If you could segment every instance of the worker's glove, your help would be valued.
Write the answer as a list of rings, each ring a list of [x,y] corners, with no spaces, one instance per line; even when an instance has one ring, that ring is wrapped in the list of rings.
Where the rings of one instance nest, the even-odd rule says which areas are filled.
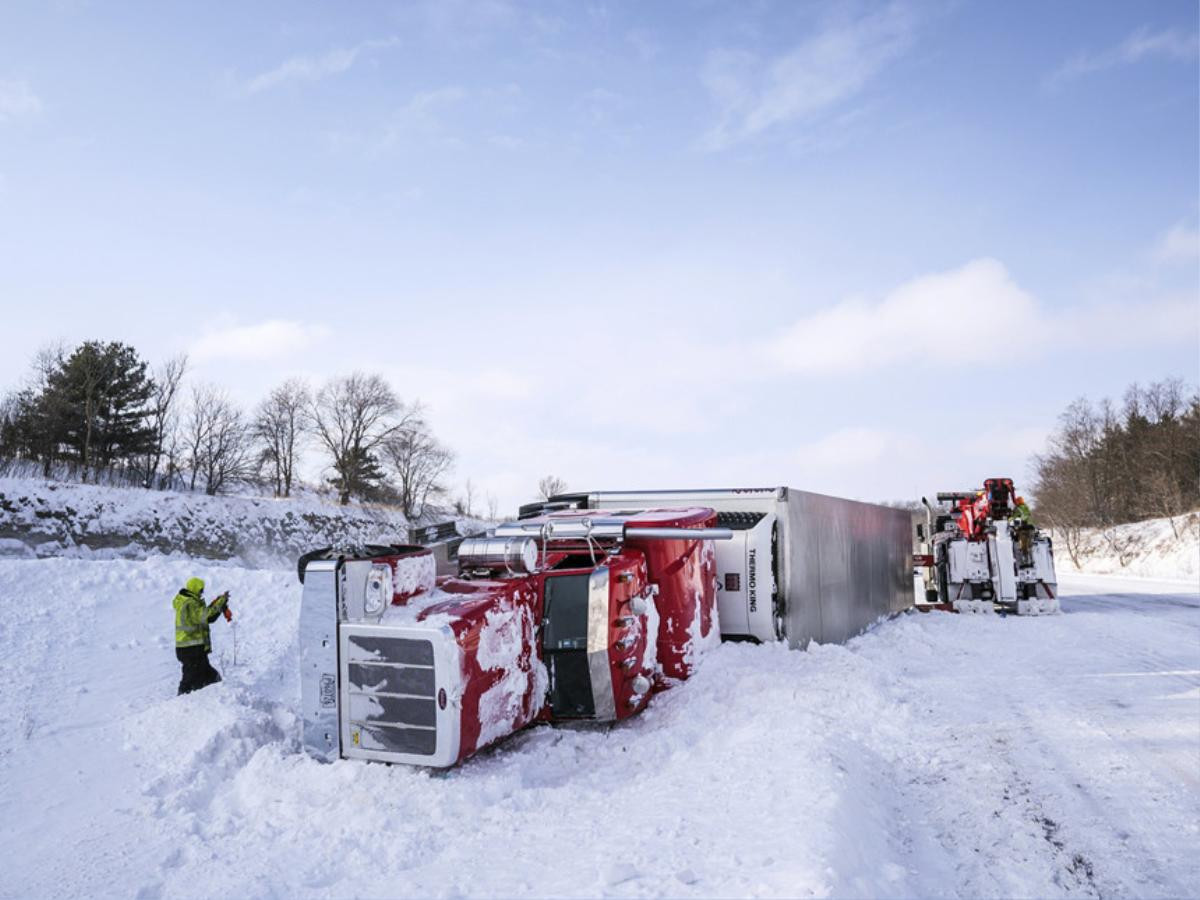
[[[232,621],[232,614],[231,610],[227,604],[222,608],[222,614],[227,622]]]

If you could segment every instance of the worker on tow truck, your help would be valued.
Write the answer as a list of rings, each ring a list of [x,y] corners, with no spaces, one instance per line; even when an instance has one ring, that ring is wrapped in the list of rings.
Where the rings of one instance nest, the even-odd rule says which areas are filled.
[[[192,577],[174,598],[176,655],[183,668],[177,694],[182,695],[221,681],[221,676],[208,660],[211,649],[210,624],[223,614],[227,621],[232,621],[232,614],[228,606],[229,592],[224,592],[207,605],[203,599],[204,581],[197,577]]]
[[[1020,550],[1023,555],[1028,557],[1032,548],[1032,541],[1035,528],[1032,522],[1032,516],[1030,508],[1023,497],[1015,497],[1015,503],[1010,518],[1017,536]]]

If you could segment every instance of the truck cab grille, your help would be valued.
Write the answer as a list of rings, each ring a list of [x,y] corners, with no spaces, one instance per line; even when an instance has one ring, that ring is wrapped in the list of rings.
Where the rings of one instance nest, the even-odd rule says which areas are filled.
[[[341,711],[344,756],[386,759],[386,754],[434,755],[437,743],[437,693],[434,650],[431,641],[372,634],[370,626],[343,626],[341,643],[343,674]]]

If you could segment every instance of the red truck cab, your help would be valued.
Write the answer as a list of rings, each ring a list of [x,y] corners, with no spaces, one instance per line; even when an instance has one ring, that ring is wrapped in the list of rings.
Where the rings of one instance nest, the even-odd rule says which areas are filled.
[[[458,574],[434,579],[428,549],[406,548],[368,558],[345,556],[311,560],[306,564],[301,616],[301,676],[305,747],[319,758],[349,757],[443,767],[457,764],[474,753],[535,722],[567,720],[620,721],[644,709],[654,691],[689,677],[705,651],[719,643],[713,539],[723,537],[711,508],[619,512],[561,511],[502,525],[488,535],[465,539],[458,549]]]

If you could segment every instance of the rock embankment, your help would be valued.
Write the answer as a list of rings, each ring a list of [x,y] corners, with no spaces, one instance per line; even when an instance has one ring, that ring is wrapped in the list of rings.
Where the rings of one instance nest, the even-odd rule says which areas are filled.
[[[405,542],[409,523],[398,511],[378,507],[342,506],[317,499],[283,499],[174,493],[3,477],[0,481],[0,555],[140,558],[152,554],[234,560],[255,566],[289,562],[306,550],[319,546]]]

